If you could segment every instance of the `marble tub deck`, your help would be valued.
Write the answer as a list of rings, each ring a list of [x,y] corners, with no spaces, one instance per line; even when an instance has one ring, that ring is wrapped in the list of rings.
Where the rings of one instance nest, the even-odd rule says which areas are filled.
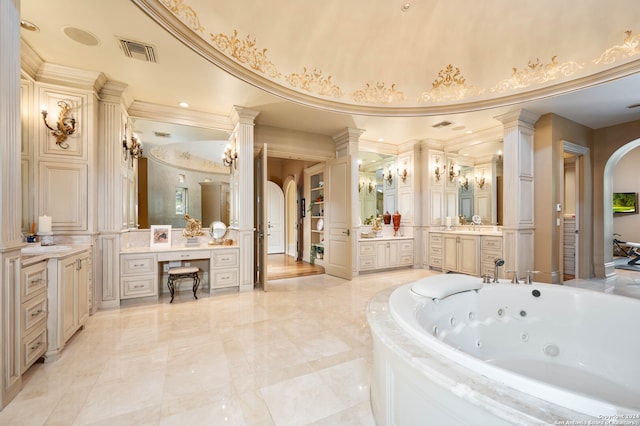
[[[89,319],[85,328],[72,339],[56,362],[35,365],[24,375],[24,389],[0,414],[0,425],[278,425],[374,425],[369,402],[369,379],[372,356],[371,336],[366,318],[366,305],[374,295],[385,288],[398,286],[435,273],[420,268],[364,275],[349,282],[325,275],[310,276],[272,281],[268,294],[261,291],[200,296],[194,301],[190,290],[178,293],[172,305],[166,296],[157,303],[123,307],[119,309],[100,311]],[[615,280],[574,280],[564,284],[640,298],[640,273],[621,271]]]

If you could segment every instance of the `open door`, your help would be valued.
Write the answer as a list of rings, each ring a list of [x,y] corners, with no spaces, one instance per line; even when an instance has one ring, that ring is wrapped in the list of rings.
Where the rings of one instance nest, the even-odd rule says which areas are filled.
[[[351,230],[351,156],[347,156],[326,162],[326,173],[327,203],[325,207],[325,263],[325,273],[348,280],[352,280],[352,240],[353,236]]]
[[[267,214],[267,144],[265,143],[255,158],[255,200],[256,245],[255,243],[256,251],[255,268],[257,276],[256,282],[259,283],[264,291],[268,291],[267,270],[267,249],[268,245]]]

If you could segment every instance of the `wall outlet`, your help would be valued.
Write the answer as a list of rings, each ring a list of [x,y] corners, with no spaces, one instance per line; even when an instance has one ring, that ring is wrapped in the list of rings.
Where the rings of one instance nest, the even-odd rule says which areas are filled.
[[[169,270],[169,264],[164,264],[163,267],[163,272],[168,272]]]

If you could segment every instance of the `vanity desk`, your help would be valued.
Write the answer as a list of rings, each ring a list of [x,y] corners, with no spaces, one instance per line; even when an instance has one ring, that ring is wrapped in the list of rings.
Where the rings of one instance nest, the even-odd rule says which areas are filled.
[[[239,287],[239,247],[235,245],[209,245],[205,243],[194,247],[182,246],[174,246],[164,249],[145,247],[132,247],[121,250],[120,257],[120,283],[122,300],[143,297],[158,297],[168,279],[167,272],[169,267],[188,266],[199,266],[203,273],[203,283],[208,282],[211,294],[217,289]]]

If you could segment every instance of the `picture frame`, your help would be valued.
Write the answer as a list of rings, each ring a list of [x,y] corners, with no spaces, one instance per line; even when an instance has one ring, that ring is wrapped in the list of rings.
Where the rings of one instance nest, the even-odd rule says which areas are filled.
[[[171,248],[171,235],[172,225],[150,225],[150,248]]]

